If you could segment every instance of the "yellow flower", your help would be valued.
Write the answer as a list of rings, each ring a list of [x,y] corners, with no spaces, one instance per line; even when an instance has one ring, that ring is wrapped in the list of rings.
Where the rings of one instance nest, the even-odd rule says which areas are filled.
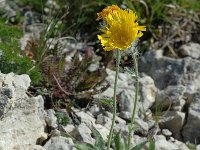
[[[108,6],[101,11],[103,12],[97,13],[98,18],[97,16],[97,20],[103,19],[107,17],[110,13],[116,10],[120,10],[120,8],[116,5],[111,5],[113,6]]]
[[[102,12],[98,13],[98,19],[102,19],[101,18],[106,22],[106,26],[100,29],[103,33],[102,35],[98,35],[98,39],[101,41],[101,45],[103,46],[105,51],[109,51],[115,49],[124,50],[130,47],[133,42],[138,38],[142,36],[144,34],[140,31],[146,31],[146,27],[144,26],[139,26],[137,22],[136,21],[137,17],[135,13],[133,11],[129,10],[123,10],[118,7],[120,9],[114,9],[115,7],[117,8],[117,6],[113,7],[114,6],[109,6],[105,8]]]

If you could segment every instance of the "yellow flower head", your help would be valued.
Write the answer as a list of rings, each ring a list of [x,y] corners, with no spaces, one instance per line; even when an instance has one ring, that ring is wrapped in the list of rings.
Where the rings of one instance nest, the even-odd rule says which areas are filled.
[[[123,10],[116,6],[115,7],[120,9],[114,9],[116,11],[113,11],[113,6],[109,6],[102,10],[102,12],[98,13],[98,18],[102,18],[106,23],[106,26],[100,29],[103,33],[102,35],[98,35],[98,38],[101,42],[101,44],[104,48],[104,50],[109,51],[115,49],[124,50],[130,47],[133,42],[138,38],[142,36],[144,34],[140,31],[146,31],[146,27],[144,26],[139,26],[137,22],[136,21],[137,17],[135,13],[133,11],[129,10]]]
[[[116,5],[111,5],[113,6],[108,6],[101,11],[103,12],[97,13],[98,18],[97,16],[97,20],[103,19],[107,17],[110,13],[116,10],[120,10],[120,8]]]

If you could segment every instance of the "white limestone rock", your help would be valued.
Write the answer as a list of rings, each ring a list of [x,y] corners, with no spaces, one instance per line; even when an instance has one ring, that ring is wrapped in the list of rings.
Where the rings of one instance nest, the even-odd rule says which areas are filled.
[[[45,149],[48,150],[75,150],[77,149],[73,147],[74,145],[74,144],[71,138],[68,138],[60,136],[55,136],[57,137],[53,137],[48,141],[47,142],[44,146]]]
[[[12,73],[6,75],[0,73],[0,92],[2,89],[6,89],[9,91],[3,93],[7,98],[7,103],[5,103],[4,107],[6,111],[1,111],[2,113],[0,123],[0,147],[4,150],[10,150],[16,148],[21,149],[25,149],[29,146],[33,145],[34,146],[38,140],[46,135],[45,130],[46,124],[44,120],[45,117],[44,104],[43,98],[40,96],[30,98],[26,93],[27,88],[30,84],[30,78],[26,75],[16,75]],[[1,104],[3,100],[1,94],[0,103]]]

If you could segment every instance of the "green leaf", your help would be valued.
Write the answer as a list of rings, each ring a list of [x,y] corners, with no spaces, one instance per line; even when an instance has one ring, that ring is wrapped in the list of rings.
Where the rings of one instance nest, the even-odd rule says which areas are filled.
[[[77,148],[77,150],[97,150],[97,148],[91,144],[87,143],[82,143],[84,144],[78,144],[73,147]]]
[[[15,26],[9,26],[4,23],[6,21],[2,19],[0,19],[0,35],[2,42],[0,42],[0,69],[2,73],[6,73],[13,72],[17,74],[28,74],[30,77],[33,85],[34,84],[40,83],[38,82],[42,80],[42,74],[40,68],[34,64],[32,60],[27,56],[23,55],[19,45],[19,39],[23,34],[22,30],[19,27]]]
[[[122,138],[120,132],[118,132],[115,137],[114,139],[115,145],[115,149],[118,150],[124,150],[125,148],[124,141],[123,143]]]
[[[141,150],[143,147],[148,141],[143,141],[145,142],[142,142],[131,149],[132,150]]]
[[[112,99],[104,98],[100,100],[101,103],[108,106],[113,106],[113,100]]]
[[[105,148],[105,143],[100,133],[97,131],[95,127],[92,127],[92,133],[93,133],[96,140],[95,145],[96,146],[98,150],[104,150]]]
[[[151,138],[153,137],[149,138],[149,150],[155,150],[155,142],[153,138]]]

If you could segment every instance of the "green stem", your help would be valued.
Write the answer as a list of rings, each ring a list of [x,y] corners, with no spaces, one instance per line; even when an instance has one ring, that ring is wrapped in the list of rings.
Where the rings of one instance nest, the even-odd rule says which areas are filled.
[[[131,121],[129,129],[128,142],[128,150],[130,150],[131,137],[132,129],[133,131],[133,126],[135,119],[134,121],[135,117],[136,109],[138,98],[139,87],[138,76],[138,64],[136,54],[134,54],[132,55],[134,63],[135,77],[136,82],[135,85],[135,90],[134,105],[132,114]]]
[[[115,122],[117,107],[116,98],[117,92],[116,94],[117,90],[117,84],[119,71],[119,67],[121,55],[120,54],[120,50],[117,50],[117,54],[116,69],[115,80],[114,84],[114,88],[113,103],[113,115],[112,122],[109,135],[108,140],[107,146],[107,150],[111,149],[110,148],[111,143],[112,139],[114,126]]]

